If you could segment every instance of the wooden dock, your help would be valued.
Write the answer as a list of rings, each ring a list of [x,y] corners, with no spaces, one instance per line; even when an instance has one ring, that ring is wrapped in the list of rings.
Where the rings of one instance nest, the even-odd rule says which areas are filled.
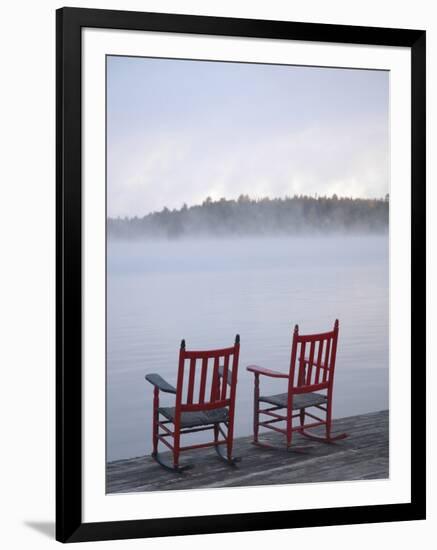
[[[182,474],[178,474],[164,470],[149,456],[145,456],[107,463],[107,493],[120,493],[205,488],[247,486],[372,479],[383,479],[389,477],[389,419],[388,410],[334,420],[334,432],[347,432],[350,437],[332,444],[328,444],[311,441],[298,435],[294,436],[294,442],[300,446],[304,445],[309,448],[303,452],[296,452],[272,450],[255,446],[251,442],[251,437],[236,438],[234,444],[234,455],[242,458],[235,467],[230,467],[220,460],[213,449],[203,449],[181,453],[181,464],[192,464],[193,468]],[[270,431],[264,437],[274,443],[283,443],[283,437]]]

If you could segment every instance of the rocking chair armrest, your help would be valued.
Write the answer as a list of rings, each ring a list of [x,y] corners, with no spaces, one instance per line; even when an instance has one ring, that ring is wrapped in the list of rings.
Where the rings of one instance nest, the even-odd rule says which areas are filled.
[[[232,373],[231,369],[228,368],[227,385],[231,386],[232,384]],[[221,379],[224,375],[224,366],[222,365],[220,365],[218,370],[218,374]]]
[[[170,384],[163,379],[159,374],[153,373],[151,374],[147,374],[145,377],[146,380],[154,386],[156,387],[163,392],[176,394],[176,388],[175,388]]]
[[[281,372],[265,368],[255,365],[250,365],[245,368],[250,372],[252,372],[255,374],[259,374],[275,378],[283,378],[288,379],[289,375]]]

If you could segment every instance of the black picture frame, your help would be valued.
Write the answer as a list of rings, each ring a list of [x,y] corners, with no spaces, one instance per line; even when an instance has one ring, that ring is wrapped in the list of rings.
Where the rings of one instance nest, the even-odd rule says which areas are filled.
[[[416,520],[425,518],[425,417],[425,154],[425,65],[426,33],[422,30],[365,27],[168,14],[72,8],[57,9],[56,20],[57,164],[56,168],[57,190],[57,227],[56,357],[57,365],[56,398],[56,539],[62,542],[69,542],[213,533],[317,526]],[[82,396],[81,392],[82,308],[81,118],[81,30],[86,27],[260,38],[404,47],[411,48],[411,168],[412,218],[411,357],[411,397],[412,401],[411,434],[411,502],[398,504],[192,517],[82,523]]]

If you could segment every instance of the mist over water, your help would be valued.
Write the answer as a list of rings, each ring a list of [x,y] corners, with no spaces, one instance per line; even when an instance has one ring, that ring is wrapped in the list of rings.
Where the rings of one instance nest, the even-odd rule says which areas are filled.
[[[180,342],[184,337],[188,349],[216,348],[232,345],[236,333],[241,334],[241,344],[236,413],[235,437],[249,435],[252,429],[253,377],[244,367],[252,363],[286,372],[289,365],[293,326],[298,322],[301,333],[330,330],[336,318],[341,322],[334,389],[334,416],[340,417],[388,408],[389,321],[388,258],[388,235],[380,235],[312,237],[283,237],[193,240],[108,241],[107,270],[107,459],[112,460],[142,455],[151,452],[152,403],[153,387],[144,380],[145,373],[157,372],[175,386]],[[261,379],[261,394],[286,392],[284,380]],[[171,405],[174,397],[164,394],[160,403]]]

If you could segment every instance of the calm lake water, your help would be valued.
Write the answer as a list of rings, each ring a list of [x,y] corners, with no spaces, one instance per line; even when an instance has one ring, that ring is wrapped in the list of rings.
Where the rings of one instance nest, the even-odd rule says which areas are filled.
[[[253,363],[287,372],[289,364],[293,325],[299,323],[301,333],[330,330],[336,317],[340,322],[340,330],[334,391],[334,416],[341,417],[388,408],[389,323],[388,258],[388,236],[379,236],[327,237],[141,242],[109,242],[107,270],[107,455],[108,461],[142,455],[151,452],[152,399],[153,387],[143,379],[146,373],[157,372],[175,386],[180,342],[184,337],[188,348],[214,348],[232,346],[236,332],[241,335],[240,363],[237,396],[235,436],[250,435],[252,427],[252,408],[253,376],[244,369],[246,365]],[[261,393],[285,392],[284,381],[262,379]],[[162,405],[172,404],[172,396],[163,393]],[[203,436],[195,433],[190,441]]]

